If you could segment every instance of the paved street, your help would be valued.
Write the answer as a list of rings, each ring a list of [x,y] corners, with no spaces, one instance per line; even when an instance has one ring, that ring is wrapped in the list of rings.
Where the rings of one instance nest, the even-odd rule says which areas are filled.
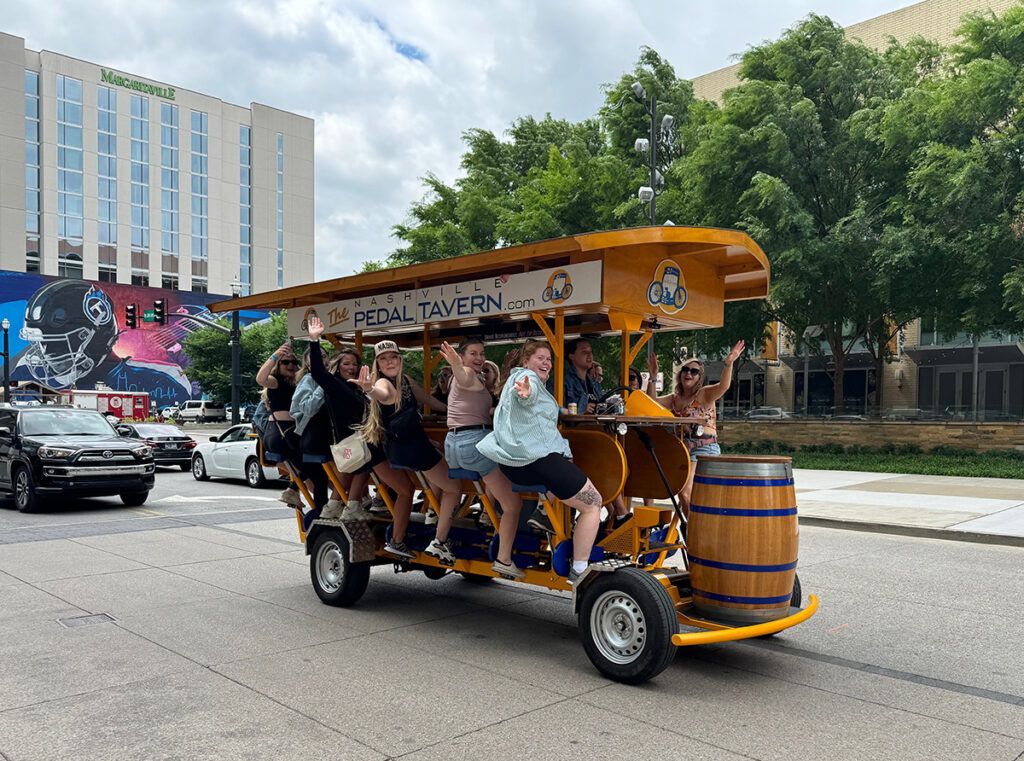
[[[61,505],[36,516],[0,509],[0,757],[14,759],[471,758],[603,759],[638,753],[653,759],[1024,759],[1024,667],[1019,622],[1024,616],[1024,549],[810,527],[802,529],[800,574],[805,590],[823,598],[818,616],[774,639],[684,650],[666,672],[644,687],[625,687],[603,680],[585,658],[565,596],[499,582],[480,587],[453,576],[434,583],[417,572],[396,577],[387,567],[375,570],[367,596],[352,610],[324,607],[315,596],[290,514],[273,500],[277,492],[224,481],[195,482],[190,474],[164,470],[146,507],[127,509],[116,499]]]

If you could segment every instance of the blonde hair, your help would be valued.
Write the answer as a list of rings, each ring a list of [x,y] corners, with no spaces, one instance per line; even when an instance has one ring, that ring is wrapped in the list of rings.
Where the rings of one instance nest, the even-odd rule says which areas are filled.
[[[490,360],[485,360],[484,367],[493,370],[495,377],[493,388],[488,390],[492,390],[495,388],[499,388],[501,384],[502,374],[500,369],[496,363]]]
[[[386,432],[382,417],[381,403],[374,398],[370,398],[369,409],[365,423],[357,429],[368,443],[381,446]],[[412,390],[404,370],[404,361],[402,361],[399,368],[397,387],[399,392],[399,399],[395,406],[400,407],[412,394]],[[379,371],[378,358],[374,358],[371,369],[372,374],[382,377],[386,377]]]
[[[699,378],[699,382],[695,389],[698,393],[703,387],[705,383],[705,368],[702,361],[695,357],[691,357],[683,362],[676,375],[674,394],[681,397],[684,395],[685,391],[683,384],[682,377],[683,370],[691,363],[696,363],[700,371]]]

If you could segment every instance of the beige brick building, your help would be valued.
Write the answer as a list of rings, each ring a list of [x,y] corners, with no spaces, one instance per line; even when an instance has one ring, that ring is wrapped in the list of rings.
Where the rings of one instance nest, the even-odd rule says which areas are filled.
[[[919,320],[906,327],[900,338],[896,361],[885,366],[881,379],[876,378],[872,359],[865,350],[849,357],[843,381],[847,413],[880,414],[901,420],[934,416],[953,420],[970,418],[976,400],[981,420],[1024,419],[1024,336],[987,335],[979,340],[979,368],[975,401],[974,348],[970,337],[962,335],[947,340]],[[795,355],[792,343],[780,335],[777,347],[778,360],[745,363],[726,401],[726,412],[740,413],[752,407],[769,406],[796,413],[830,414],[833,404],[832,383],[820,361]],[[903,43],[917,34],[944,44],[955,42],[955,30],[966,13],[991,11],[999,15],[1017,0],[925,0],[845,28],[847,35],[881,50],[891,38]],[[717,101],[725,90],[738,84],[738,64],[694,78],[695,95]],[[713,364],[708,375],[716,378],[717,370]],[[882,391],[879,405],[877,389]]]

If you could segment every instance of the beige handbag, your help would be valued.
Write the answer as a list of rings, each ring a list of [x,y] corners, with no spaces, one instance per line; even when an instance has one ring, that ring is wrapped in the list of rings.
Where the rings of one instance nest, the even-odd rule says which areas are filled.
[[[336,443],[331,445],[330,449],[337,470],[342,473],[354,473],[371,460],[371,453],[361,434],[355,433]]]

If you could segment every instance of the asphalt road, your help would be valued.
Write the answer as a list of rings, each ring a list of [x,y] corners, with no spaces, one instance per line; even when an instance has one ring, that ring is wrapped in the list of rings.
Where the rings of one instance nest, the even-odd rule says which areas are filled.
[[[1024,549],[804,527],[799,571],[804,590],[822,598],[819,615],[773,639],[681,650],[668,670],[644,687],[627,687],[603,680],[585,658],[565,595],[499,582],[480,587],[451,576],[439,581],[378,567],[362,602],[349,610],[325,607],[314,596],[291,516],[275,499],[276,489],[253,490],[240,482],[195,482],[188,473],[164,470],[144,508],[126,508],[116,499],[63,504],[33,516],[0,510],[0,758],[226,758],[600,759],[636,756],[648,759],[1024,759],[1024,656],[1020,623],[1024,618]],[[56,619],[106,613],[103,624],[64,629]]]

